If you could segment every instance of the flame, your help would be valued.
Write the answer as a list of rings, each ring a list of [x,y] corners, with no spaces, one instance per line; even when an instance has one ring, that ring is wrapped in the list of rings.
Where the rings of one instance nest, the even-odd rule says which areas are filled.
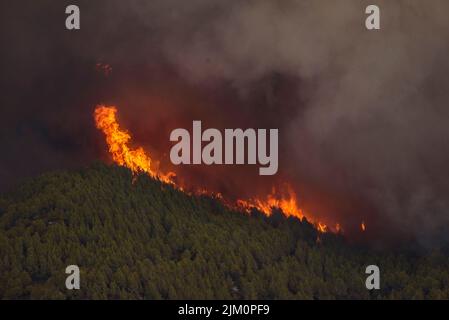
[[[126,130],[121,129],[116,116],[117,112],[117,108],[113,106],[98,105],[94,112],[96,127],[102,131],[105,135],[108,148],[114,162],[120,165],[128,168],[134,173],[139,173],[143,172],[166,183],[172,184],[183,192],[183,187],[176,184],[175,180],[176,174],[173,172],[164,173],[156,168],[151,167],[152,160],[149,154],[146,153],[142,147],[133,148],[130,146],[131,136]],[[298,206],[296,193],[287,182],[284,187],[280,192],[273,187],[272,192],[264,198],[253,198],[246,200],[239,199],[235,204],[230,204],[224,201],[225,205],[249,212],[253,207],[268,216],[270,216],[273,208],[279,208],[288,217],[292,216],[301,220],[306,217],[309,222],[313,223],[318,231],[322,233],[328,232],[329,229],[326,224],[319,221],[315,221]],[[203,188],[197,188],[193,193],[197,195],[208,195],[223,200],[223,195],[219,193],[215,193]],[[336,230],[340,230],[339,223]]]
[[[308,221],[313,223],[318,231],[324,233],[329,229],[327,225],[319,221],[315,221],[298,206],[296,193],[288,183],[285,183],[285,192],[276,192],[276,190],[273,186],[272,191],[264,200],[260,198],[245,200],[241,199],[237,200],[237,206],[248,212],[253,208],[257,209],[266,215],[270,216],[273,208],[277,208],[281,209],[285,216],[289,217],[292,216],[301,220],[306,217]]]
[[[324,224],[320,222],[319,222],[316,224],[318,231],[323,232],[321,233],[327,232],[327,226]]]
[[[94,115],[96,126],[98,129],[102,130],[106,137],[106,141],[109,148],[109,151],[112,156],[113,161],[122,166],[129,168],[134,173],[144,172],[148,174],[152,177],[157,178],[164,182],[172,184],[175,173],[171,172],[164,174],[151,168],[151,158],[145,152],[142,147],[139,147],[134,149],[130,147],[129,143],[131,139],[131,135],[126,131],[121,129],[116,118],[117,109],[112,106],[107,106],[99,105],[95,110]]]
[[[302,210],[298,207],[296,199],[296,195],[292,188],[287,184],[285,184],[286,188],[286,193],[276,193],[276,189],[272,187],[272,191],[265,199],[261,199],[237,200],[237,204],[241,207],[248,211],[253,208],[255,208],[263,212],[268,215],[270,215],[273,208],[280,208],[286,216],[293,216],[301,219],[305,216]]]
[[[336,232],[338,233],[342,233],[343,231],[339,223],[337,223],[335,227]]]
[[[362,220],[361,226],[360,226],[362,231],[364,232],[366,230],[366,226],[364,222]]]

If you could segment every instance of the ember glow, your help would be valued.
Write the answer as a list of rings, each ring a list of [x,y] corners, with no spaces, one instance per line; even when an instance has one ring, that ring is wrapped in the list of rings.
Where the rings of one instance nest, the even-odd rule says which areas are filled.
[[[150,176],[166,183],[173,185],[181,190],[185,190],[184,186],[177,184],[175,179],[176,175],[174,172],[163,172],[157,168],[152,167],[153,160],[149,154],[141,147],[132,148],[131,143],[131,134],[127,131],[121,128],[117,120],[117,108],[113,106],[98,105],[94,112],[96,127],[104,133],[109,150],[113,160],[117,164],[128,168],[134,173],[146,173]],[[324,233],[329,231],[327,225],[307,214],[299,207],[296,194],[290,184],[286,183],[281,188],[277,189],[273,187],[271,193],[264,197],[237,200],[236,203],[230,204],[224,199],[222,194],[213,192],[197,186],[192,193],[198,195],[208,195],[218,199],[222,199],[225,204],[235,209],[246,212],[256,209],[270,217],[273,208],[279,208],[286,217],[295,217],[301,220],[305,218],[310,222],[314,224],[317,230]]]
[[[109,76],[112,72],[112,67],[108,64],[100,62],[97,62],[95,66],[97,71],[98,71],[102,72],[105,76]]]

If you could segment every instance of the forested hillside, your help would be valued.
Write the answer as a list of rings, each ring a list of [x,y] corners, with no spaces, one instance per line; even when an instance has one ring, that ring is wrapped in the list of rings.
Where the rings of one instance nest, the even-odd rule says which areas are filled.
[[[48,173],[26,182],[12,192],[0,196],[0,298],[7,299],[51,298],[62,299],[210,299],[288,299],[449,298],[449,258],[438,251],[420,255],[375,252],[347,244],[341,236],[330,234],[319,234],[308,222],[285,218],[278,211],[268,218],[257,212],[249,215],[229,210],[217,200],[207,197],[190,196],[143,175],[134,178],[127,168],[99,164],[77,171]],[[368,291],[365,287],[365,268],[367,264],[378,264],[382,271],[381,290]],[[72,264],[79,265],[81,272],[81,289],[69,291],[65,287],[65,267]]]

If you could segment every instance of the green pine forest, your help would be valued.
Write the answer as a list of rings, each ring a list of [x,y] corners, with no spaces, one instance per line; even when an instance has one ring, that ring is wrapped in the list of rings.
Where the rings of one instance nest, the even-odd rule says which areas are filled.
[[[449,255],[438,250],[422,253],[377,251],[358,245],[348,244],[341,235],[319,234],[310,223],[293,218],[286,218],[276,209],[269,218],[256,211],[245,214],[228,209],[216,199],[204,196],[190,196],[145,175],[135,176],[126,168],[96,163],[89,167],[77,170],[51,172],[26,181],[12,191],[0,195],[0,299],[449,299]],[[365,268],[368,261],[381,267],[381,290],[370,290],[365,289]],[[79,265],[81,273],[81,290],[67,290],[65,286],[65,268],[71,264]]]

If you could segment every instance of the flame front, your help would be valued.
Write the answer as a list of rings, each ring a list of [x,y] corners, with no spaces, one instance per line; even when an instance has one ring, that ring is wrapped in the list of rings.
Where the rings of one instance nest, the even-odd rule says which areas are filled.
[[[264,198],[254,198],[246,200],[241,199],[237,200],[237,207],[249,212],[253,207],[268,216],[272,215],[272,208],[280,208],[284,215],[288,217],[292,216],[301,220],[305,217],[309,222],[313,223],[318,231],[324,233],[328,231],[327,225],[314,219],[298,206],[296,194],[288,183],[285,183],[285,191],[276,192],[276,188],[273,188],[271,193]]]
[[[172,178],[176,175],[172,172],[165,174],[151,169],[151,159],[145,152],[141,146],[133,150],[129,144],[132,136],[126,131],[121,129],[116,118],[117,109],[112,106],[107,106],[99,105],[95,110],[94,115],[97,128],[103,131],[106,137],[106,141],[109,148],[109,151],[112,156],[113,161],[122,166],[129,168],[133,173],[144,172],[148,174],[152,177],[157,178],[166,183],[173,183]]]
[[[143,172],[166,183],[172,184],[181,190],[183,190],[182,186],[177,185],[174,179],[176,174],[172,172],[166,173],[151,167],[151,157],[146,153],[142,147],[133,148],[130,146],[131,136],[126,130],[121,129],[116,116],[117,108],[113,106],[98,105],[95,110],[94,115],[96,127],[102,131],[105,135],[108,148],[114,162],[120,165],[128,168],[134,173],[138,173]],[[308,221],[313,223],[319,232],[328,232],[328,227],[323,223],[315,220],[308,215],[298,206],[296,194],[287,182],[284,188],[278,193],[274,187],[271,193],[264,198],[253,198],[246,200],[237,200],[236,204],[227,205],[248,212],[253,208],[257,209],[266,215],[270,216],[273,208],[279,208],[288,217],[292,216],[302,220],[305,216]],[[197,188],[194,193],[200,195],[209,195],[223,200],[222,194],[213,193],[203,188]]]
[[[295,193],[289,184],[285,184],[286,192],[282,193],[283,192],[276,193],[276,189],[274,187],[271,193],[264,199],[257,198],[253,199],[245,200],[238,200],[237,203],[239,206],[249,211],[251,208],[255,208],[263,212],[268,215],[270,215],[273,208],[280,208],[286,216],[293,216],[301,219],[305,216],[302,210],[298,207]]]

